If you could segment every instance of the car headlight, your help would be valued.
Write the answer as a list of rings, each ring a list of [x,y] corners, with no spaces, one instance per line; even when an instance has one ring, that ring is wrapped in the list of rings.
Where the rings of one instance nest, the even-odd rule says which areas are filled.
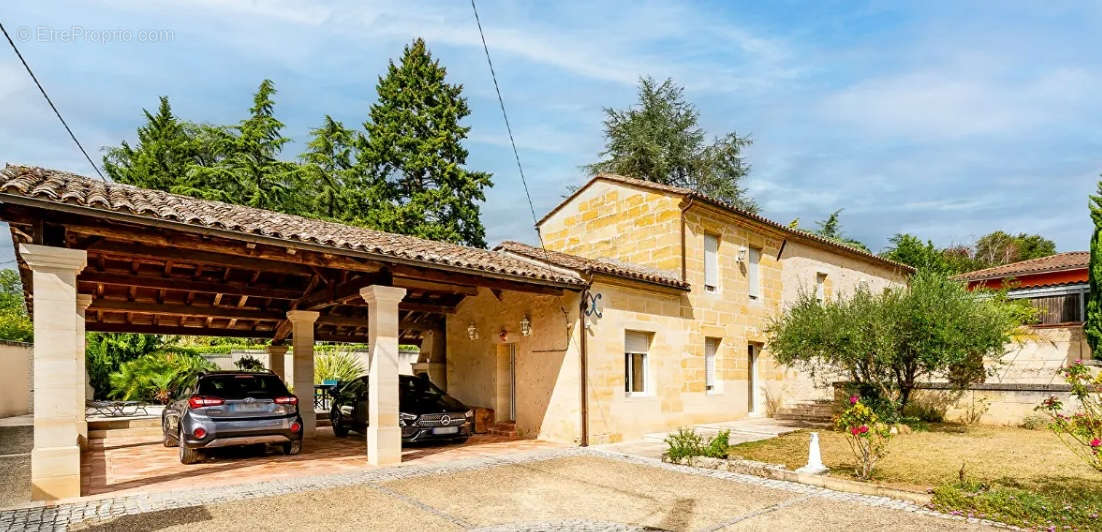
[[[474,413],[473,409],[472,409],[465,412],[465,417],[469,419],[474,417]]]
[[[413,414],[405,413],[399,413],[400,426],[407,426],[411,424],[417,420],[418,416]]]

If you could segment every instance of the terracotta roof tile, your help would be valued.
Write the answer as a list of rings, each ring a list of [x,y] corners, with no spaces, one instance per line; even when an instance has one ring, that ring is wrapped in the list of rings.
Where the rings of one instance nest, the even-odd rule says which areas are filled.
[[[791,228],[786,225],[747,211],[731,204],[708,196],[687,188],[658,183],[615,174],[601,174],[595,176],[585,185],[581,187],[542,218],[536,225],[541,224],[590,184],[598,180],[612,181],[638,187],[685,196],[726,210],[738,216],[752,220],[801,239],[849,253],[872,262],[913,273],[914,267],[885,258],[869,252],[831,240],[807,231]]]
[[[675,274],[634,264],[626,263],[609,259],[592,259],[555,251],[547,250],[512,241],[504,241],[495,250],[514,253],[555,266],[572,270],[582,273],[599,273],[634,280],[641,281],[683,289],[689,289],[689,283],[683,281]]]
[[[1090,255],[1089,251],[1073,251],[1012,263],[965,273],[956,276],[957,279],[973,281],[978,280],[994,279],[1087,268],[1089,264]]]
[[[445,243],[215,201],[205,200],[121,184],[103,182],[71,173],[34,167],[7,165],[0,174],[0,203],[7,196],[16,196],[49,203],[64,204],[237,233],[263,236],[284,241],[313,244],[335,249],[367,253],[384,261],[389,257],[430,267],[441,266],[478,273],[487,273],[545,284],[580,286],[586,284],[579,276],[534,264],[500,252]]]

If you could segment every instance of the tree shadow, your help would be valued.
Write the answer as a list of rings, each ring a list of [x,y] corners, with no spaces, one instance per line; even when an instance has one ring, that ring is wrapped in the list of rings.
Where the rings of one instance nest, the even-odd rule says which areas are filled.
[[[174,526],[193,524],[213,520],[212,516],[206,508],[202,506],[190,507],[157,511],[125,516],[81,524],[72,528],[72,530],[101,531],[110,531],[125,530],[129,532],[150,532]]]

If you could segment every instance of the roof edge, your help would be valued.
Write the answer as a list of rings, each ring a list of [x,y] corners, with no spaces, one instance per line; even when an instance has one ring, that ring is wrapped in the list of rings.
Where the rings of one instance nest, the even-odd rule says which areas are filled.
[[[183,222],[119,212],[80,205],[0,192],[0,203],[9,203],[39,208],[58,210],[75,214],[88,215],[120,222],[141,224],[199,234],[212,234],[235,240],[287,247],[332,254],[356,257],[411,266],[483,276],[503,280],[568,289],[578,290],[584,287],[584,280],[580,279],[578,283],[567,283],[559,281],[529,277],[436,263],[432,263],[358,250],[339,247],[332,247],[295,240],[284,239],[263,235],[210,227],[201,227]]]

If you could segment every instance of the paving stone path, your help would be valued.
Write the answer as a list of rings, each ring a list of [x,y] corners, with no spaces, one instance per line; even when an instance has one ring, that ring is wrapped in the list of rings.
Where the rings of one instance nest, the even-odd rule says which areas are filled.
[[[452,473],[568,457],[589,456],[611,459],[684,473],[721,479],[752,487],[769,488],[805,495],[797,499],[820,498],[858,504],[872,509],[879,508],[899,510],[916,514],[991,526],[1001,526],[987,520],[970,519],[942,514],[912,503],[887,498],[842,492],[790,482],[728,472],[664,463],[656,459],[591,448],[563,448],[494,457],[481,457],[440,464],[402,466],[351,473],[270,481],[174,492],[130,495],[111,498],[88,499],[58,504],[29,504],[0,511],[0,530],[66,530],[73,524],[142,513],[289,494],[304,491],[368,484],[382,490],[388,490],[382,484],[396,480],[432,475]],[[510,524],[488,528],[482,530],[601,530],[616,531],[641,530],[636,526],[596,521],[565,520]],[[735,516],[714,528],[721,528],[754,516]],[[760,510],[754,515],[781,510],[785,503]],[[453,523],[468,528],[466,524],[452,519]]]

